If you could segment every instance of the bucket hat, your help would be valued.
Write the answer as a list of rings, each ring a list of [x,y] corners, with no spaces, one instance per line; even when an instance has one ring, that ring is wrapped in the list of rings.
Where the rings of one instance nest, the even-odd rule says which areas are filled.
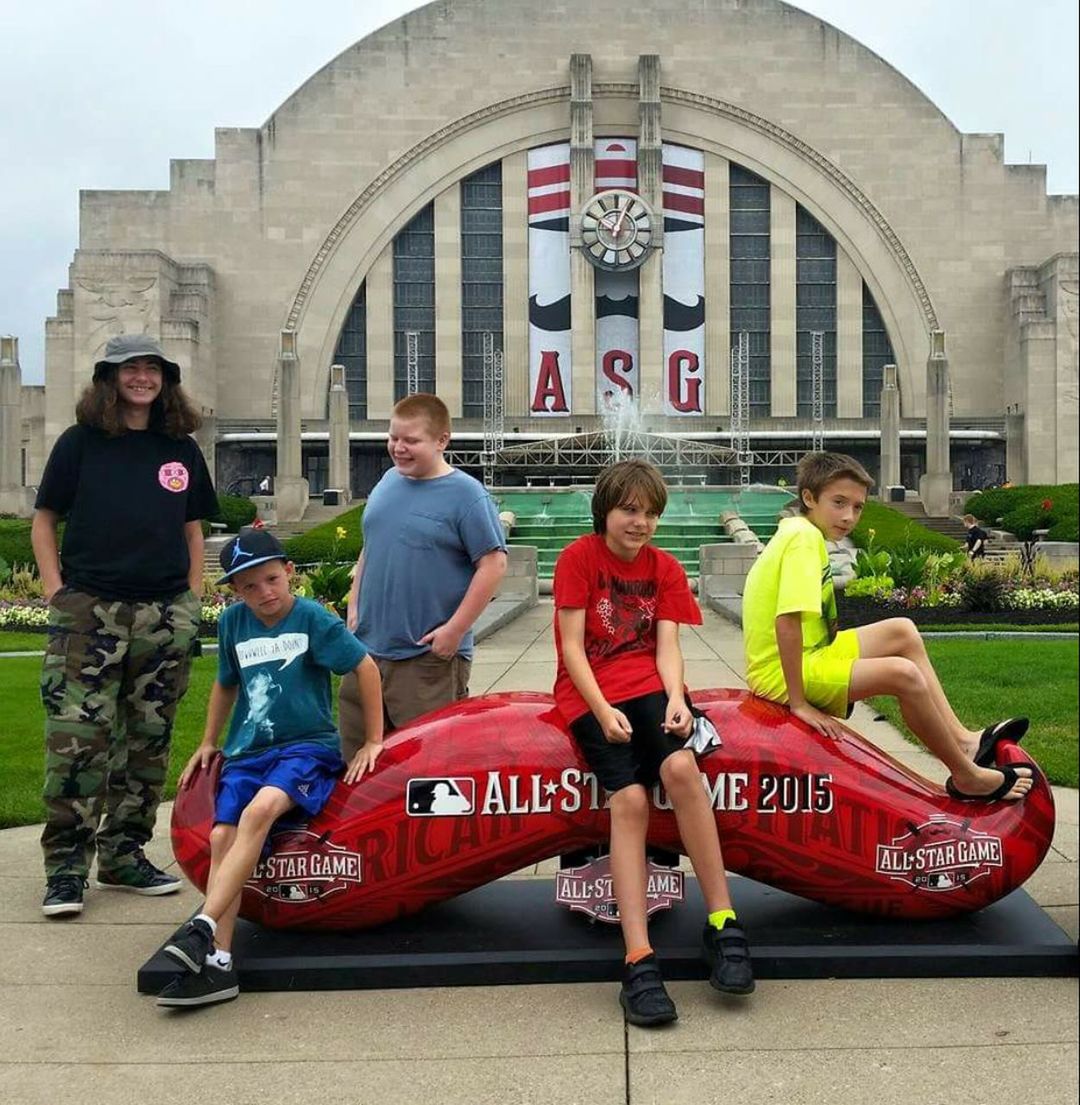
[[[180,368],[178,364],[166,358],[158,341],[145,334],[122,334],[111,337],[106,344],[104,356],[95,363],[93,379],[96,383],[109,368],[141,357],[152,358],[160,363],[167,378],[174,384],[180,384]]]

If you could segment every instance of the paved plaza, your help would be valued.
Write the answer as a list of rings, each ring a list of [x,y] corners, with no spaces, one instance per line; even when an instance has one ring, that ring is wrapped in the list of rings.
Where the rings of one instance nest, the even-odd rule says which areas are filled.
[[[667,1031],[624,1028],[614,984],[248,994],[229,1004],[188,1013],[165,1012],[135,990],[135,971],[200,901],[192,887],[160,900],[89,891],[85,913],[71,921],[49,921],[40,914],[42,880],[37,826],[0,832],[0,1101],[5,1105],[178,1103],[385,1105],[438,1102],[448,1105],[653,1105],[759,1105],[834,1105],[1055,1105],[1075,1100],[1078,1053],[1076,979],[1013,979],[761,981],[751,999],[728,1002],[697,981],[671,984],[681,1020]],[[472,691],[549,690],[554,676],[550,601],[543,602],[478,646]],[[1059,820],[1052,850],[1026,889],[1075,940],[1078,928],[1078,792],[1055,787]],[[734,626],[706,610],[704,626],[682,632],[690,688],[743,685],[741,636]],[[918,772],[940,780],[939,766],[860,705],[851,724]],[[171,863],[165,810],[150,855],[157,863]],[[551,861],[519,877],[548,873]]]

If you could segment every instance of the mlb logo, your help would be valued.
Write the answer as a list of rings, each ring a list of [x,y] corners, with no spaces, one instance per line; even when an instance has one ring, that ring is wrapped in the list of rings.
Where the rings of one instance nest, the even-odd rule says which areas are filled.
[[[414,778],[408,781],[406,793],[406,811],[408,815],[418,817],[449,816],[465,816],[475,812],[475,780],[469,777]]]

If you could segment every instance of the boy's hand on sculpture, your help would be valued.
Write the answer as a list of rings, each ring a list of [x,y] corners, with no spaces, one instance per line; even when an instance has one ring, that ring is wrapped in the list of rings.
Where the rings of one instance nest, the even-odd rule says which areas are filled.
[[[418,644],[430,644],[431,652],[440,659],[449,660],[453,658],[457,652],[464,634],[453,627],[450,621],[437,627],[419,639]]]
[[[377,759],[383,749],[383,741],[368,741],[360,747],[352,759],[343,778],[344,782],[349,785],[359,781],[365,773],[373,771]]]
[[[610,707],[599,719],[605,738],[610,743],[626,743],[631,740],[632,730],[630,723],[625,714],[614,708]]]
[[[820,733],[834,740],[839,740],[843,735],[843,728],[835,718],[812,706],[808,702],[797,705],[791,705],[790,709],[792,714],[809,725]]]
[[[207,769],[217,752],[216,744],[203,742],[197,748],[187,762],[178,780],[178,788],[187,789],[191,784],[199,771]]]
[[[693,724],[693,716],[682,697],[671,697],[668,702],[665,713],[665,719],[662,727],[665,731],[673,734],[678,737],[683,738],[688,736]]]

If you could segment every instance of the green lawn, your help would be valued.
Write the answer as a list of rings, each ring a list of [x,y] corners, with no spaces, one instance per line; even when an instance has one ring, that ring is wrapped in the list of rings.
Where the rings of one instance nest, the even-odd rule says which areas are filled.
[[[41,662],[39,658],[11,658],[0,661],[0,715],[6,720],[0,731],[0,773],[4,781],[0,791],[0,828],[40,822],[44,819],[44,808],[40,797],[44,771],[43,732],[44,713],[40,704],[38,688]],[[194,660],[189,689],[179,706],[174,733],[166,796],[171,799],[181,769],[201,739],[208,697],[216,672],[217,656],[205,656]],[[336,714],[336,691],[338,679],[333,677],[333,699]]]
[[[0,631],[0,652],[41,651],[46,647],[47,635],[43,632],[6,631]]]
[[[922,632],[944,633],[957,632],[1008,632],[1041,633],[1062,632],[1077,633],[1080,629],[1080,623],[1068,623],[1041,625],[1016,625],[1005,623],[945,624],[924,626]]]
[[[1052,782],[1073,787],[1078,786],[1078,647],[1074,641],[1056,640],[1026,643],[1019,647],[1015,641],[966,639],[953,641],[933,639],[926,642],[928,652],[947,695],[961,721],[975,730],[1010,716],[1025,715],[1031,719],[1031,727],[1022,747],[1034,757]],[[894,698],[877,698],[870,700],[874,707],[914,742],[902,719]]]

